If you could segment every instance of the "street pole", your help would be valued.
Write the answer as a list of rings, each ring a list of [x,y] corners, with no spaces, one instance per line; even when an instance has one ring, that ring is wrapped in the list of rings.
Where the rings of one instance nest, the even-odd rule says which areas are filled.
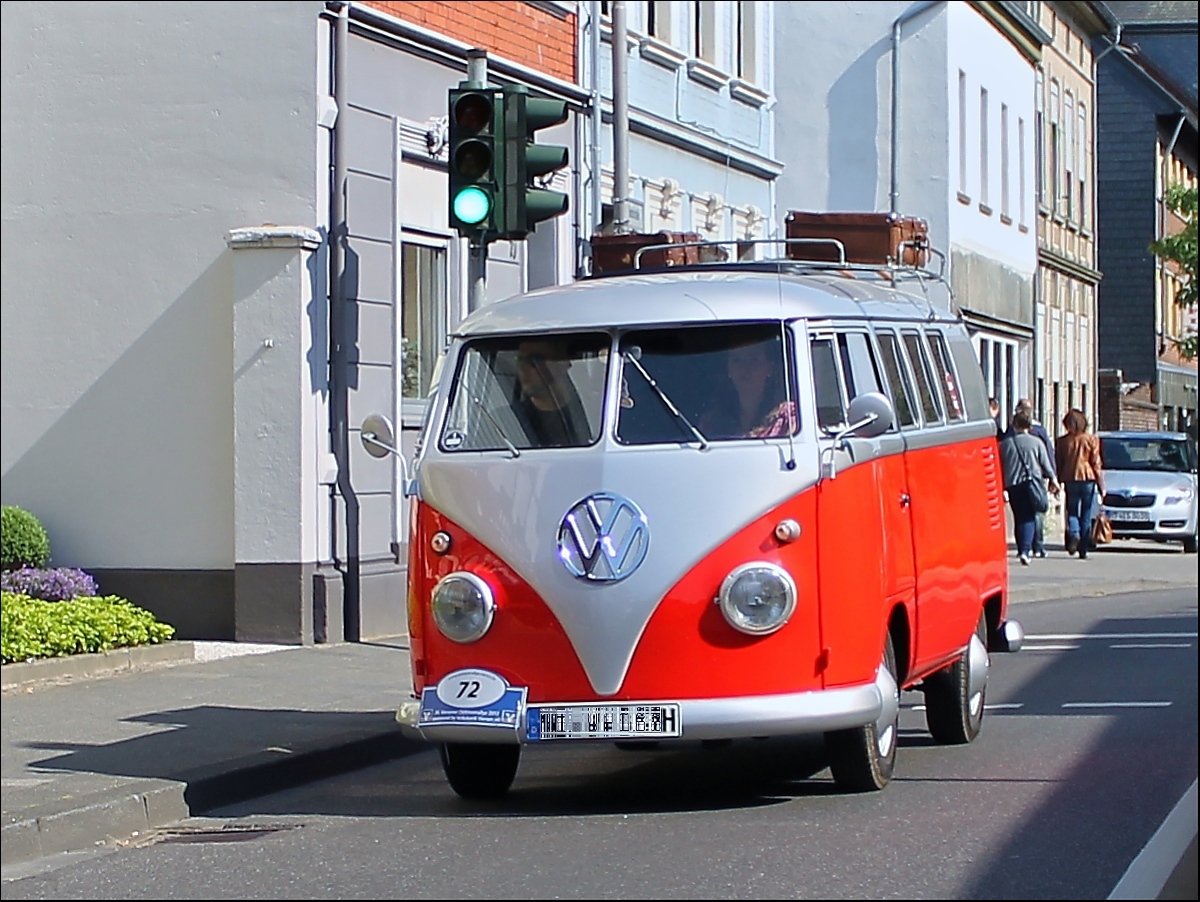
[[[629,180],[628,161],[628,138],[629,130],[628,107],[628,78],[626,10],[624,0],[614,0],[612,7],[612,25],[613,144],[614,176],[613,199],[613,226],[617,235],[629,232],[629,225],[627,197]]]

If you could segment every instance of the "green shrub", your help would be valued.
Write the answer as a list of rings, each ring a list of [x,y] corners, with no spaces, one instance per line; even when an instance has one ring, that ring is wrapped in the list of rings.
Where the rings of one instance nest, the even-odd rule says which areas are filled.
[[[35,515],[17,506],[5,504],[0,511],[0,568],[7,570],[19,569],[23,567],[44,568],[50,557],[50,542],[46,531]]]
[[[3,663],[110,650],[116,648],[159,643],[174,636],[174,628],[158,621],[151,613],[118,596],[80,597],[66,601],[49,602],[14,593],[0,593],[0,653]]]

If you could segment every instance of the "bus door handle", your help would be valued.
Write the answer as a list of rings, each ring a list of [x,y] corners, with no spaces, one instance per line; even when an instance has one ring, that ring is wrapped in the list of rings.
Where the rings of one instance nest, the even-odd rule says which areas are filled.
[[[907,492],[902,492],[899,497],[900,505],[903,507],[909,507],[911,503],[911,497]]]

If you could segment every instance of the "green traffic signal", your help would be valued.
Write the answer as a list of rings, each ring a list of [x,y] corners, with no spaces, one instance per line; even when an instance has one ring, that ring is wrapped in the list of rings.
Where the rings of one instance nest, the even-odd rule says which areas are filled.
[[[491,210],[491,199],[485,191],[476,187],[468,187],[461,190],[453,199],[452,208],[453,215],[462,222],[471,225],[475,225],[486,220]]]
[[[504,112],[502,96],[497,88],[472,86],[466,81],[448,92],[449,126],[448,199],[450,224],[463,237],[485,242],[497,236],[503,224],[503,206]]]

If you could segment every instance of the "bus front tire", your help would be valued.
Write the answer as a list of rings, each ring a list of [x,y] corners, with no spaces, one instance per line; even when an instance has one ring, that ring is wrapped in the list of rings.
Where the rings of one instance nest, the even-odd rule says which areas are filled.
[[[521,746],[514,744],[442,743],[439,748],[441,762],[446,777],[453,791],[462,798],[473,800],[498,799],[506,794],[513,783],[519,762]]]
[[[844,792],[876,791],[884,788],[892,778],[895,766],[899,723],[899,692],[893,643],[889,634],[886,644],[883,665],[892,676],[896,694],[893,704],[884,706],[886,712],[880,720],[860,727],[825,733],[825,744],[835,785]]]
[[[922,687],[925,695],[926,723],[936,743],[948,745],[969,743],[977,737],[982,727],[988,668],[984,667],[983,678],[973,693],[970,686],[970,655],[967,651],[953,664],[926,679]],[[981,643],[983,659],[987,663],[987,630],[985,617],[981,615],[974,637]]]

